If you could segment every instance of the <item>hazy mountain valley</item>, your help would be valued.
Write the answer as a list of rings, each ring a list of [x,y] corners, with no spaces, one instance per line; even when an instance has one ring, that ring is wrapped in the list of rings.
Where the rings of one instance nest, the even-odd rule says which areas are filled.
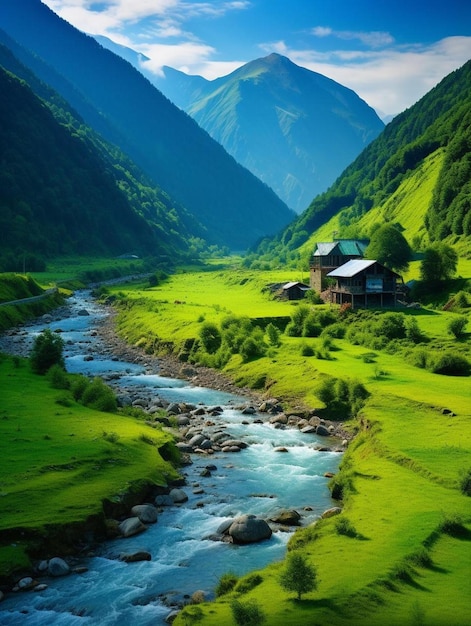
[[[111,50],[67,24],[38,0],[0,1],[0,400],[0,623],[34,625],[47,618],[68,626],[80,619],[111,626],[125,618],[140,624],[230,624],[252,619],[273,626],[289,624],[466,626],[470,610],[471,360],[471,60],[453,72],[415,104],[385,126],[371,108],[351,91],[276,54],[255,60],[214,82],[166,68],[164,83],[150,84],[132,50]],[[253,515],[266,533],[261,543],[237,542],[228,530],[243,515]],[[124,523],[145,505],[158,522],[135,522],[136,536],[124,538]],[[394,300],[383,297],[387,278],[394,283]],[[55,557],[63,562],[65,577],[53,575]],[[185,491],[188,501],[170,499],[173,489]]]

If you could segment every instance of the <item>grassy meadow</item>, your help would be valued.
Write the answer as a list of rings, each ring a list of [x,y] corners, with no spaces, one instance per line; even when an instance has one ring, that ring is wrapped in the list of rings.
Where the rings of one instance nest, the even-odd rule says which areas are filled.
[[[317,347],[323,338],[292,337],[281,334],[281,346],[269,350],[264,357],[246,361],[235,353],[222,370],[240,385],[252,387],[266,395],[282,398],[287,410],[297,407],[324,408],[316,392],[319,380],[328,375],[360,380],[371,394],[359,416],[346,424],[357,434],[344,457],[339,474],[334,478],[343,488],[342,514],[296,532],[288,549],[301,550],[318,570],[318,588],[297,601],[278,585],[283,563],[276,563],[261,572],[262,582],[246,593],[234,591],[210,603],[187,608],[175,624],[199,623],[213,625],[234,623],[229,604],[234,597],[245,603],[254,600],[266,615],[269,626],[292,624],[366,624],[375,625],[418,624],[465,626],[471,609],[471,512],[468,495],[464,493],[471,470],[471,384],[469,376],[444,376],[409,364],[403,347],[371,350],[343,339],[334,339],[328,359],[302,355],[304,346]],[[235,268],[228,271],[178,273],[154,288],[143,282],[110,289],[118,299],[117,328],[126,339],[151,351],[173,350],[177,354],[186,340],[197,337],[202,326],[209,321],[217,325],[228,315],[249,316],[252,320],[290,318],[300,303],[274,300],[266,285],[307,278],[291,272],[253,272]],[[470,358],[470,333],[458,340],[449,335],[448,324],[458,313],[431,308],[403,311],[407,316],[415,318],[420,329],[428,338],[427,350],[443,351],[454,350]],[[314,305],[314,309],[330,309],[325,305]]]

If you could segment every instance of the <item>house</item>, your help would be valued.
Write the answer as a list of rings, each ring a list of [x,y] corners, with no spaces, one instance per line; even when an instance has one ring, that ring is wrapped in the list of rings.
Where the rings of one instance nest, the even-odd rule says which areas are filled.
[[[340,266],[327,274],[327,278],[334,279],[336,284],[329,286],[330,302],[336,304],[350,303],[353,307],[371,307],[396,306],[399,286],[402,286],[402,278],[395,272],[383,266],[375,260],[354,259]]]
[[[363,258],[365,253],[366,248],[369,242],[366,240],[342,239],[338,239],[331,242],[327,242],[317,243],[310,261],[310,284],[312,288],[319,292],[323,291],[325,287],[325,278],[328,273],[350,260]]]
[[[310,286],[305,284],[301,282],[289,282],[282,286],[283,297],[289,300],[299,300],[304,298],[307,291],[310,290]]]

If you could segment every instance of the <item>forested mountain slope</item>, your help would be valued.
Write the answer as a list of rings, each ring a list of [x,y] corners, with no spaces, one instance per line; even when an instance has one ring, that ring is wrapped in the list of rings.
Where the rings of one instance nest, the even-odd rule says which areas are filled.
[[[56,71],[43,74],[40,67],[33,68],[40,78],[47,82],[72,104],[85,121],[132,158],[160,188],[181,204],[207,228],[207,237],[213,242],[242,250],[262,236],[276,233],[293,219],[294,215],[272,190],[239,164],[191,118],[175,106],[128,63],[61,19],[38,0],[3,0],[0,4],[0,25],[10,36],[50,65]],[[59,73],[61,80],[55,80]]]
[[[121,254],[130,252],[175,260],[190,249],[190,233],[202,235],[204,230],[157,189],[149,185],[140,171],[115,148],[105,142],[85,125],[61,97],[31,74],[6,47],[0,44],[0,152],[3,158],[0,173],[0,270],[18,269],[18,259],[26,255],[32,260],[67,254]]]
[[[276,239],[263,242],[257,252],[266,260],[297,260],[300,251],[309,254],[322,227],[322,239],[343,236],[368,237],[376,221],[398,223],[404,235],[415,249],[422,248],[431,242],[446,240],[458,246],[460,254],[469,254],[471,238],[471,60],[462,67],[449,75],[412,107],[396,117],[342,174],[327,192],[315,198],[307,210]],[[414,186],[414,205],[407,204],[407,198],[412,196]]]

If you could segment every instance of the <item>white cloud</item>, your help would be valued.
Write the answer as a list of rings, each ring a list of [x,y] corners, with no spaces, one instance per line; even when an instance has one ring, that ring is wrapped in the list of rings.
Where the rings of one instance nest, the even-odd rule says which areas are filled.
[[[344,40],[358,40],[368,47],[377,48],[392,44],[395,40],[390,33],[382,31],[338,31],[329,27],[317,26],[310,31],[314,36],[322,38],[330,36]]]
[[[288,57],[297,64],[322,74],[352,89],[380,114],[396,114],[411,106],[431,89],[447,75],[462,65],[469,59],[471,46],[471,37],[448,37],[428,46],[418,45],[393,47],[377,51],[350,51],[340,50],[321,52],[312,49],[304,50],[291,49],[285,42],[279,41],[261,46],[265,53],[277,52]]]

